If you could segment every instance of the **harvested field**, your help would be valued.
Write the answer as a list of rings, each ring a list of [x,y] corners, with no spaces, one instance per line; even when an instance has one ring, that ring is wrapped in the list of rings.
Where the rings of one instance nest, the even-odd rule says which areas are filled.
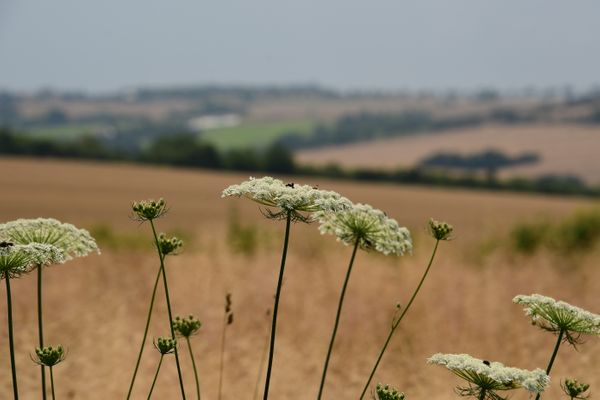
[[[539,163],[509,168],[502,171],[500,177],[519,176],[533,177],[548,174],[564,175],[568,174],[577,176],[591,184],[600,184],[600,159],[597,152],[600,147],[600,128],[577,125],[526,125],[522,126],[490,125],[479,128],[451,131],[438,134],[419,135],[303,151],[297,154],[298,161],[303,164],[322,165],[334,163],[344,167],[390,168],[415,166],[424,158],[437,152],[448,152],[462,154],[476,153],[491,149],[498,150],[510,156],[515,156],[527,152],[537,153],[541,158]]]
[[[382,209],[412,231],[416,246],[413,256],[393,258],[360,251],[349,286],[324,398],[357,398],[387,332],[395,303],[405,304],[422,273],[434,242],[423,233],[429,216],[450,221],[456,228],[455,240],[441,243],[439,256],[426,283],[385,356],[375,380],[389,383],[408,393],[408,399],[454,399],[452,388],[461,382],[444,368],[426,365],[424,360],[435,352],[466,353],[524,368],[546,367],[555,337],[532,326],[519,307],[510,302],[514,295],[539,292],[600,313],[600,273],[597,267],[600,248],[567,260],[545,251],[530,257],[510,255],[500,249],[486,256],[474,257],[483,240],[502,239],[512,224],[538,216],[556,220],[597,203],[584,199],[387,185],[296,179],[293,180],[335,190],[357,202],[367,202]],[[222,188],[246,179],[246,175],[115,164],[0,158],[2,196],[0,222],[23,217],[52,217],[90,229],[100,223],[120,232],[149,235],[149,227],[130,220],[130,202],[150,197],[165,197],[171,211],[157,222],[159,230],[179,230],[190,236],[182,255],[166,259],[175,314],[196,314],[203,322],[202,330],[193,340],[204,399],[217,399],[219,353],[224,293],[232,292],[235,320],[227,336],[223,399],[252,399],[268,325],[265,313],[272,304],[284,224],[263,219],[256,205],[246,200],[219,198]],[[117,250],[107,247],[103,253],[45,269],[46,343],[62,343],[70,350],[66,361],[55,368],[58,399],[125,399],[143,328],[147,304],[158,265],[155,253],[143,250]],[[295,224],[292,229],[291,244],[282,297],[271,393],[273,399],[315,399],[340,289],[351,249],[319,234],[315,226]],[[34,276],[25,276],[13,283],[18,371],[22,398],[39,398],[38,368],[28,359],[37,343]],[[570,376],[600,388],[600,339],[591,337],[577,350],[562,346],[553,371],[554,380],[547,399],[561,399],[559,381]],[[234,252],[228,244],[228,228],[235,208],[242,224],[256,229],[261,243],[253,256]],[[174,359],[166,359],[154,393],[156,399],[174,399],[179,397]],[[0,398],[8,398],[11,394],[6,322],[2,318],[0,334]],[[157,352],[148,344],[133,398],[146,398],[157,360]],[[163,291],[159,291],[150,337],[164,336],[168,331]],[[183,354],[184,377],[189,398],[195,398],[189,359]],[[6,316],[3,284],[0,297],[0,316]],[[527,392],[514,392],[513,399],[528,399]]]

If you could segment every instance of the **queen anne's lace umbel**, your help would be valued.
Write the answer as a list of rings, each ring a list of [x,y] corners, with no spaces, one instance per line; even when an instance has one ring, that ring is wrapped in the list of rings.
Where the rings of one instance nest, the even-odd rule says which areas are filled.
[[[63,263],[66,259],[65,253],[59,248],[52,245],[36,243],[26,244],[27,245],[15,244],[11,244],[4,247],[0,247],[0,278],[14,278],[30,271],[37,265],[45,265]]]
[[[549,383],[549,378],[545,371],[538,369],[532,371],[505,366],[501,363],[497,362],[489,362],[475,358],[467,354],[446,354],[436,353],[426,361],[431,364],[443,365],[455,374],[468,382],[488,391],[503,390],[507,390],[519,388],[524,388],[531,392],[539,393],[545,390]]]
[[[323,211],[315,213],[314,218],[320,222],[319,230],[323,234],[327,233],[335,235],[343,244],[354,245],[358,239],[359,247],[364,250],[375,250],[387,255],[392,254],[401,255],[412,250],[412,242],[409,230],[399,226],[396,220],[388,217],[383,211],[376,209],[369,205],[359,203],[344,211],[335,213]]]
[[[600,335],[600,315],[596,314],[590,312],[562,301],[558,301],[552,298],[538,294],[530,295],[519,295],[514,298],[513,302],[523,305],[526,314],[532,318],[532,322],[543,329],[558,333],[562,330],[567,334],[567,338],[572,333],[595,335]]]
[[[38,218],[36,219],[20,219],[2,224],[0,224],[0,239],[7,240],[16,244],[27,244],[36,243],[52,245],[61,249],[64,253],[67,260],[77,257],[85,256],[94,251],[99,253],[99,249],[94,239],[87,230],[78,228],[71,224],[61,222],[55,219],[49,218]]]
[[[292,183],[286,184],[282,181],[268,176],[261,178],[252,178],[240,184],[232,185],[223,190],[221,197],[235,196],[248,198],[262,205],[280,209],[282,214],[272,214],[284,217],[289,214],[303,220],[298,213],[303,212],[310,213],[320,211],[338,212],[348,208],[352,205],[349,200],[335,192],[318,189],[307,185],[301,185]]]

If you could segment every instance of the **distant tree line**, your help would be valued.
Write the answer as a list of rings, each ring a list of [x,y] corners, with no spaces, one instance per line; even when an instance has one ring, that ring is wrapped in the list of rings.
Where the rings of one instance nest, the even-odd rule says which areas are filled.
[[[448,117],[435,117],[432,113],[424,111],[410,111],[389,114],[379,113],[364,113],[352,114],[339,118],[332,126],[322,125],[317,127],[311,135],[292,133],[285,135],[279,139],[279,143],[291,149],[302,149],[372,140],[376,139],[418,134],[426,132],[437,132],[454,129],[474,127],[484,123],[497,122],[510,124],[531,121],[532,116],[525,116],[513,110],[507,109],[496,109],[486,115],[472,114]]]
[[[220,152],[211,144],[200,141],[195,135],[185,133],[181,134],[163,135],[153,138],[149,144],[141,149],[117,148],[112,148],[108,146],[100,139],[93,136],[84,136],[72,141],[58,141],[36,138],[26,135],[16,133],[6,128],[0,128],[0,154],[42,157],[73,158],[105,160],[116,160],[169,165],[184,167],[194,167],[214,169],[231,169],[243,171],[262,171],[274,173],[292,173],[297,169],[291,152],[276,143],[264,150],[249,149]]]
[[[508,167],[535,163],[539,161],[539,155],[532,153],[526,153],[513,157],[508,156],[496,150],[487,150],[480,153],[465,155],[454,153],[443,152],[434,154],[423,159],[419,164],[424,167],[439,168],[449,168],[469,170],[496,170]]]
[[[87,136],[71,142],[59,142],[22,135],[5,128],[0,128],[0,154],[42,157],[71,158],[103,160],[116,160],[197,168],[220,169],[277,174],[294,174],[352,180],[401,183],[516,191],[580,195],[600,197],[600,187],[589,187],[576,177],[548,176],[535,179],[516,178],[504,181],[484,179],[473,173],[458,174],[417,168],[390,170],[365,169],[345,170],[335,165],[320,167],[308,167],[296,165],[291,152],[277,143],[262,151],[249,149],[220,152],[212,145],[198,140],[196,136],[185,134],[179,134],[157,137],[145,148],[137,152],[130,152],[108,148],[103,142],[93,136]]]

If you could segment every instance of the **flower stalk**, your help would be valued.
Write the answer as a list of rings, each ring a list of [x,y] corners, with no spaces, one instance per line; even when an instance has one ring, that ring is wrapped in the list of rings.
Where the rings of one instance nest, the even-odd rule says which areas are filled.
[[[149,220],[156,246],[160,261],[160,270],[162,271],[162,275],[168,314],[169,322],[169,326],[172,340],[175,340],[175,334],[173,326],[173,321],[168,284],[166,270],[164,266],[164,261],[165,255],[161,250],[161,245],[154,224],[153,219]],[[176,362],[177,369],[180,388],[183,400],[187,399],[186,398],[181,369],[178,354],[177,347],[174,347],[174,351]]]
[[[267,370],[263,395],[263,400],[267,400],[269,391],[270,381],[272,369],[275,346],[275,341],[279,303],[282,285],[288,247],[289,241],[291,220],[292,218],[292,213],[288,212],[286,219],[286,223],[284,241],[279,275],[274,304],[270,340]]]
[[[163,361],[164,355],[169,354],[176,352],[177,348],[177,342],[173,337],[169,338],[159,337],[154,344],[155,348],[159,351],[160,357],[156,372],[153,379],[149,393],[147,399],[150,399],[156,383],[161,366]]]
[[[341,313],[343,305],[345,295],[348,283],[354,262],[357,250],[359,246],[360,240],[357,238],[354,245],[348,268],[343,285],[338,304],[334,326],[331,337],[323,370],[317,399],[321,399],[324,387],[329,363],[335,340],[339,323]]]
[[[404,317],[410,308],[422,286],[426,278],[433,263],[438,247],[440,240],[438,239],[435,244],[427,267],[420,281],[412,295],[407,305],[403,310],[399,317],[392,321],[391,328],[378,356],[374,366],[371,371],[368,379],[360,396],[360,400],[363,399],[368,389],[370,383],[390,342],[393,335]]]
[[[55,400],[56,396],[55,393],[55,387],[53,373],[53,367],[65,359],[65,353],[64,348],[60,345],[54,347],[51,346],[47,347],[39,347],[35,349],[36,358],[33,358],[33,361],[38,364],[49,368],[51,388],[52,400]]]
[[[9,344],[11,367],[14,400],[18,400],[18,388],[16,366],[15,357],[14,342],[13,321],[11,292],[10,283],[9,284],[10,278],[7,274],[5,278],[7,301],[7,314],[8,324]]]
[[[192,335],[196,334],[202,325],[200,321],[191,315],[186,318],[176,317],[172,324],[176,334],[186,339],[187,345],[191,360],[195,378],[196,389],[197,399],[200,400],[201,397],[200,392],[200,384],[194,355],[192,349],[190,338]]]
[[[43,311],[42,304],[42,265],[36,265],[37,273],[37,301],[38,321],[38,325],[39,347],[42,348],[44,347],[43,320],[42,311]],[[40,364],[41,375],[42,395],[42,399],[46,400],[46,383],[45,366],[42,364]]]
[[[158,285],[162,273],[162,269],[163,268],[159,267],[155,280],[152,293],[149,307],[146,319],[146,322],[143,337],[138,354],[134,371],[133,376],[130,383],[127,396],[127,400],[129,400],[131,396],[136,378],[139,368],[142,356],[146,341],[152,314],[153,309],[155,301],[156,293]]]

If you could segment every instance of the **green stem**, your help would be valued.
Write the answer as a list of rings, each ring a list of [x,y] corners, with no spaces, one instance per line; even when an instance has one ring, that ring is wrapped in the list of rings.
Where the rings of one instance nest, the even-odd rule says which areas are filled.
[[[482,388],[480,393],[479,398],[478,400],[483,400],[485,399],[486,391],[486,390]]]
[[[558,336],[552,355],[546,370],[546,374],[549,375],[551,370],[560,346],[565,330],[561,329]],[[541,393],[538,393],[535,400],[539,400],[541,396]]]
[[[200,384],[195,361],[189,337],[186,337],[187,344],[191,359],[194,373],[195,377],[196,389],[197,395],[197,399],[200,400],[201,396],[200,395]]]
[[[355,243],[350,261],[343,285],[341,293],[338,304],[337,312],[334,326],[323,370],[318,395],[318,399],[320,400],[322,396],[323,391],[330,358],[335,340],[336,335],[339,323],[341,312],[346,291],[359,243],[358,238]]]
[[[164,355],[162,354],[161,354],[159,362],[157,368],[151,387],[147,398],[148,400],[150,399],[157,380],[162,363]]]
[[[55,400],[55,391],[53,375],[53,367],[49,367],[50,373],[51,386],[52,400]]]
[[[39,348],[43,348],[44,344],[42,306],[42,265],[37,264],[37,297],[38,319]],[[46,400],[46,386],[45,365],[40,365],[41,373],[42,395],[42,400]]]
[[[168,287],[166,270],[164,266],[164,256],[161,251],[158,240],[158,236],[156,232],[153,220],[150,220],[150,223],[154,237],[157,250],[159,255],[160,263],[160,268],[162,272],[163,281],[167,306],[169,321],[169,325],[172,339],[175,339],[175,334],[172,321],[173,321],[169,292]],[[186,399],[185,392],[180,364],[179,360],[177,347],[175,347],[174,352],[176,360],[177,369],[182,398],[184,400]]]
[[[282,284],[289,240],[289,236],[291,221],[291,212],[288,212],[286,220],[286,224],[284,242],[279,275],[274,305],[272,322],[268,364],[265,383],[265,387],[263,395],[263,400],[267,400],[268,396],[270,381],[273,359],[275,344],[275,340],[277,319],[279,302]]]
[[[14,396],[14,400],[18,400],[18,392],[17,381],[16,366],[14,350],[13,318],[12,317],[12,305],[10,285],[9,281],[10,279],[8,273],[5,273],[4,276],[6,284],[7,304],[7,316],[8,320],[9,340],[10,355]]]
[[[360,400],[362,400],[375,373],[391,339],[395,331],[411,306],[425,280],[432,265],[439,243],[437,239],[433,250],[427,267],[417,287],[413,293],[407,305],[397,320],[393,321],[392,326],[389,333],[387,338],[380,352],[376,362],[372,370],[360,396]]]
[[[221,341],[221,346],[220,369],[219,379],[218,394],[218,400],[221,400],[222,396],[222,387],[224,367],[224,363],[225,343],[226,339],[227,319],[227,312],[224,317],[222,334]]]
[[[145,328],[143,337],[135,367],[133,376],[128,391],[127,400],[129,400],[131,396],[134,384],[140,364],[149,328],[153,308],[158,285],[162,271],[163,269],[159,268],[155,281],[152,293],[149,309],[147,315]]]

